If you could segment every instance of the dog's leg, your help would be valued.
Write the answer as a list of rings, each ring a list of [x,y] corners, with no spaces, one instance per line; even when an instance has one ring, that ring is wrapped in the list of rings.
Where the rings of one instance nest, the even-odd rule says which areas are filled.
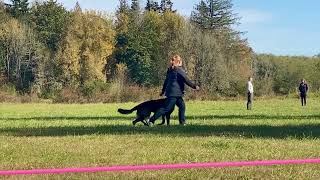
[[[146,126],[148,126],[148,123],[144,120],[140,121]]]
[[[140,121],[144,123],[146,125],[144,121],[144,118],[140,117],[137,117],[132,123],[135,127],[136,123],[140,122]]]
[[[159,124],[157,125],[164,125],[165,123],[165,115],[163,115],[162,118],[162,122]]]
[[[151,113],[152,112],[145,112],[143,115],[144,118],[143,119],[141,122],[146,126],[148,126],[150,125],[146,122],[149,120]]]
[[[172,113],[168,113],[167,115],[166,113],[167,126],[171,125],[170,124],[170,114]]]
[[[170,117],[173,111],[174,111],[174,107],[173,109],[170,109],[172,110],[165,115],[167,122],[167,126],[171,125],[170,124],[170,120],[171,118]]]

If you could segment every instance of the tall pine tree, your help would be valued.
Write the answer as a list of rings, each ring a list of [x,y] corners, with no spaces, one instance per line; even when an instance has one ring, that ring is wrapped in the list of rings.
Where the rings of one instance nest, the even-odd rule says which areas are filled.
[[[155,11],[160,12],[161,8],[158,3],[159,2],[156,2],[152,0],[147,0],[147,1],[146,5],[145,10],[150,11]]]
[[[119,6],[117,10],[117,14],[122,13],[127,13],[129,10],[129,6],[127,0],[119,0]]]
[[[233,3],[232,5],[231,0],[201,0],[199,4],[195,6],[195,8],[191,15],[191,20],[200,26],[201,28],[206,29],[219,29],[228,28],[232,25],[237,23],[238,18],[236,16],[232,11]]]
[[[174,12],[176,11],[172,9],[173,5],[173,1],[172,3],[171,0],[161,0],[161,4],[160,7],[162,12]]]
[[[12,5],[11,10],[11,15],[16,18],[20,18],[26,15],[26,13],[27,15],[29,11],[28,4],[29,6],[28,0],[11,0]]]
[[[119,0],[119,5],[117,10],[116,11],[116,43],[115,50],[114,50],[112,58],[107,65],[106,70],[109,75],[110,76],[106,76],[110,79],[107,80],[110,80],[116,76],[117,64],[125,62],[126,57],[127,58],[125,54],[127,50],[128,44],[128,35],[130,20],[129,16],[130,14],[130,8],[128,4],[127,0]]]
[[[131,10],[136,12],[140,11],[140,7],[139,0],[132,0],[131,9]]]
[[[134,23],[137,23],[139,19],[141,9],[140,11],[140,5],[139,0],[133,0],[131,1],[130,16],[131,20],[130,21]]]
[[[119,34],[127,32],[128,28],[129,20],[129,15],[130,9],[127,0],[119,0],[119,5],[117,10],[116,11],[116,25],[117,33]]]

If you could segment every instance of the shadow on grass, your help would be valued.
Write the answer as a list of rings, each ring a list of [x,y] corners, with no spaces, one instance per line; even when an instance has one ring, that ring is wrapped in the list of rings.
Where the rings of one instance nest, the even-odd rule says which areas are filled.
[[[235,119],[239,120],[243,119],[250,120],[250,119],[257,120],[266,120],[270,119],[274,120],[278,120],[297,119],[319,119],[320,121],[320,114],[318,115],[260,115],[254,114],[256,115],[209,115],[191,116],[187,117],[187,119],[224,119],[229,119],[233,120]]]
[[[248,120],[252,119],[253,120],[269,120],[267,119],[276,120],[301,119],[319,119],[320,121],[320,114],[318,115],[213,115],[187,116],[186,118],[191,120],[195,119],[222,120],[228,119],[233,120],[241,120],[243,119]],[[10,120],[17,121],[22,120],[20,121],[35,120],[51,121],[60,120],[134,120],[134,115],[127,116],[121,115],[119,116],[47,116],[25,117],[20,118],[16,117],[1,117],[0,120]],[[177,118],[177,116],[172,116],[172,118]]]
[[[15,121],[19,121],[38,120],[47,121],[66,120],[77,120],[81,121],[90,120],[132,120],[136,117],[132,116],[36,116],[34,117],[13,117],[5,118],[7,117],[0,118],[0,121],[3,120],[11,121],[9,120]]]
[[[301,125],[284,125],[280,126],[258,125],[199,125],[177,126],[162,127],[158,126],[154,127],[142,127],[144,126],[135,127],[128,125],[114,125],[92,126],[87,127],[79,126],[55,127],[33,128],[4,128],[0,130],[0,135],[9,136],[33,136],[38,137],[45,136],[43,137],[68,136],[73,136],[92,135],[96,134],[103,135],[158,135],[183,136],[201,136],[205,137],[210,136],[244,137],[249,138],[272,138],[281,139],[290,137],[298,139],[307,138],[320,138],[320,124],[303,124]]]

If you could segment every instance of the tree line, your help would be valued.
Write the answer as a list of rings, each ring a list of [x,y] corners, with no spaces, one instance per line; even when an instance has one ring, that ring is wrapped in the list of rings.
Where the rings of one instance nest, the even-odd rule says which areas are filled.
[[[130,4],[125,0],[120,0],[114,16],[106,15],[106,13],[93,10],[82,10],[78,2],[73,9],[69,10],[55,0],[37,1],[31,4],[26,0],[11,0],[11,4],[0,3],[0,83],[14,88],[16,92],[23,94],[32,94],[42,98],[53,98],[61,97],[66,90],[73,94],[89,99],[98,94],[114,94],[118,96],[123,96],[122,92],[132,86],[148,89],[161,86],[168,66],[169,59],[175,54],[180,54],[184,61],[184,65],[189,77],[199,84],[204,92],[209,95],[220,96],[238,96],[244,94],[247,76],[255,75],[260,82],[266,81],[271,84],[268,88],[258,83],[258,91],[262,95],[268,92],[279,93],[289,93],[294,87],[293,83],[281,84],[288,81],[279,75],[286,72],[284,67],[292,63],[290,57],[281,64],[272,60],[278,57],[262,55],[255,55],[245,39],[241,37],[241,33],[232,28],[239,23],[239,18],[233,11],[232,0],[202,0],[195,6],[189,18],[181,16],[170,0],[153,1],[149,0],[144,4],[140,4],[138,0],[132,0]],[[312,62],[303,58],[294,62],[297,71],[292,71],[293,76],[287,77],[291,82],[296,81],[298,76],[303,75],[303,71],[299,71],[299,67],[307,61]],[[275,69],[270,76],[264,74],[266,69]],[[314,71],[315,66],[309,65],[307,72]]]
[[[258,95],[282,95],[295,94],[299,91],[297,89],[301,79],[305,79],[311,88],[310,90],[315,93],[319,96],[320,90],[320,58],[315,56],[315,57],[276,56],[270,54],[260,54],[255,56],[252,61],[253,71],[254,76]]]

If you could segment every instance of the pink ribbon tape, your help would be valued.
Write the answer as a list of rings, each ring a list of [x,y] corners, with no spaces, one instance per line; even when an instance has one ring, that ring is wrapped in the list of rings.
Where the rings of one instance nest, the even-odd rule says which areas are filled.
[[[300,160],[274,160],[256,161],[234,162],[224,162],[202,163],[197,163],[177,164],[173,164],[151,165],[138,165],[134,166],[130,165],[126,166],[111,166],[107,167],[79,168],[73,168],[51,169],[45,169],[23,170],[12,170],[0,171],[0,175],[4,176],[7,175],[19,175],[42,174],[52,174],[75,173],[83,173],[106,172],[115,172],[136,171],[153,170],[176,169],[180,169],[203,168],[222,168],[233,167],[256,166],[261,166],[282,165],[305,164],[320,164],[320,159],[304,159]]]

